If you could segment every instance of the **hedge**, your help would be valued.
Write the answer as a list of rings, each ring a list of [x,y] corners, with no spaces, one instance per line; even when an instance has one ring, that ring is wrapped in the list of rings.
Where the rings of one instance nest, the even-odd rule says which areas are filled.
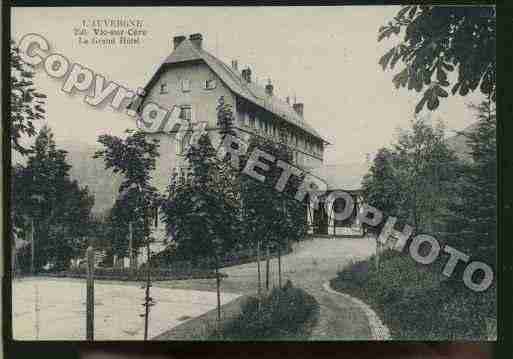
[[[444,261],[438,261],[428,266],[419,264],[408,256],[397,252],[390,251],[384,253],[381,258],[381,272],[377,273],[373,256],[365,261],[357,262],[340,272],[336,278],[331,280],[332,288],[359,298],[375,309],[386,325],[390,328],[392,336],[395,340],[484,340],[488,337],[487,322],[496,317],[496,299],[495,288],[491,288],[483,293],[476,293],[465,287],[459,277],[449,281],[442,273]]]
[[[252,248],[248,249],[240,250],[224,254],[219,261],[220,268],[244,264],[254,262],[257,260],[256,254],[256,250]],[[162,267],[167,267],[178,262],[190,262],[183,258],[178,256],[174,249],[170,248],[163,251],[153,256],[150,260],[153,266]],[[213,268],[215,261],[211,258],[202,258],[194,260],[198,266],[205,268]],[[292,245],[287,245],[282,248],[281,256],[292,252]],[[278,251],[273,248],[270,252],[270,257],[275,259],[278,255]],[[261,256],[264,257],[264,251],[262,251]]]
[[[185,279],[200,279],[215,278],[215,271],[211,269],[196,268],[190,267],[184,267],[183,269],[157,268],[150,268],[150,274],[152,281],[180,280]],[[113,280],[142,281],[146,279],[147,275],[146,269],[142,268],[137,269],[123,268],[95,268],[94,279]],[[87,276],[86,268],[82,267],[79,267],[56,273],[45,273],[44,276],[58,277],[81,278],[86,278]],[[227,275],[223,273],[219,273],[221,277],[226,277]]]

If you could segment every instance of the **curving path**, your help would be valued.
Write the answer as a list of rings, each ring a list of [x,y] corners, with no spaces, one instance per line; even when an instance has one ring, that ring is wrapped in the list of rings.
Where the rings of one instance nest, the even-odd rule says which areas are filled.
[[[367,238],[339,238],[335,239],[325,238],[317,238],[299,243],[293,252],[283,257],[282,262],[283,284],[289,278],[294,285],[303,288],[317,299],[320,305],[320,317],[311,335],[311,340],[373,340],[367,316],[360,307],[350,300],[334,293],[330,293],[323,288],[323,284],[335,277],[338,271],[352,261],[369,257],[375,250],[375,240]],[[229,276],[221,283],[223,292],[247,294],[255,293],[257,286],[257,263],[249,263],[221,269]],[[163,283],[159,285],[185,289],[206,290],[215,290],[215,280],[188,280]],[[278,286],[277,259],[272,259],[271,266],[270,287]],[[261,262],[262,282],[265,283],[265,262]]]
[[[372,339],[370,327],[365,313],[353,302],[336,294],[330,293],[323,288],[323,284],[335,277],[338,271],[352,260],[362,259],[371,255],[375,250],[375,241],[367,238],[357,239],[339,238],[335,239],[325,238],[318,238],[299,243],[293,252],[282,258],[282,264],[283,280],[290,279],[295,285],[304,289],[316,298],[320,305],[320,318],[312,333],[311,340],[368,340]],[[256,272],[256,262],[222,269],[229,275],[228,279],[241,281],[245,279],[252,282]],[[271,267],[271,285],[278,285],[277,270],[277,260],[273,260]]]

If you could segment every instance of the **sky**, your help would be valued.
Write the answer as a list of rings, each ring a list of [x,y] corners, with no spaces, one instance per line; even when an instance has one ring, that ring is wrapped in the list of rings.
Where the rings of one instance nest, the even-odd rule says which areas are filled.
[[[238,60],[239,68],[251,67],[253,76],[262,86],[271,78],[276,96],[288,97],[304,103],[304,118],[332,144],[325,151],[324,164],[333,165],[365,162],[367,155],[393,142],[398,128],[407,127],[413,115],[420,94],[404,89],[396,90],[392,82],[393,72],[384,72],[378,64],[379,58],[394,44],[394,40],[377,42],[378,29],[393,17],[400,8],[393,6],[340,6],[336,7],[198,7],[78,8],[12,8],[12,33],[16,42],[26,33],[42,34],[49,42],[52,52],[57,52],[128,88],[143,87],[172,50],[173,36],[203,33],[203,47],[230,65],[232,59]],[[95,144],[98,136],[105,133],[121,135],[126,128],[135,127],[132,118],[121,112],[116,112],[108,108],[98,109],[83,103],[84,93],[68,95],[61,91],[62,81],[49,78],[42,68],[38,68],[35,81],[40,90],[48,96],[47,122],[55,134],[56,141]],[[80,28],[83,21],[121,19],[142,20],[146,34],[139,45],[109,46],[80,44],[73,30]],[[467,104],[481,100],[480,94],[473,94],[464,98],[454,96],[442,101],[438,110],[431,115],[432,119],[443,119],[449,131],[461,130],[476,120]]]

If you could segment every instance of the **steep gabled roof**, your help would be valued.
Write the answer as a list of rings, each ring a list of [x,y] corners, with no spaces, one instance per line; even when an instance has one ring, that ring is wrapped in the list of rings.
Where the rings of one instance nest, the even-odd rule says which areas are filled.
[[[168,66],[180,63],[192,61],[204,61],[210,68],[226,85],[229,89],[237,95],[245,99],[274,114],[289,123],[298,127],[317,138],[328,143],[317,131],[298,115],[294,109],[289,104],[275,96],[270,96],[266,94],[264,88],[254,83],[248,83],[242,79],[241,73],[235,70],[205,50],[197,47],[192,44],[190,40],[184,39],[180,44],[166,59],[146,86],[146,94],[157,80],[161,72]]]

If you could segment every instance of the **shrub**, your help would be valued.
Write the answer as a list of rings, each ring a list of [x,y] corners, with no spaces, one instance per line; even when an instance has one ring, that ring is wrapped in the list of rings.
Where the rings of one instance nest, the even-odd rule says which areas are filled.
[[[347,285],[357,286],[360,287],[366,284],[369,278],[370,266],[369,262],[364,261],[354,263],[351,267],[351,270],[339,272],[338,275],[341,282]]]
[[[373,257],[366,261],[355,263],[340,272],[331,283],[334,288],[358,297],[373,307],[391,329],[394,339],[403,340],[427,340],[484,339],[486,335],[486,320],[496,318],[495,307],[496,296],[493,287],[484,293],[474,293],[463,285],[461,280],[448,280],[442,274],[443,261],[438,261],[428,266],[418,264],[411,257],[398,253],[385,252],[381,257],[381,269],[379,274],[376,270]]]
[[[318,304],[313,297],[300,288],[293,287],[291,282],[288,281],[283,289],[275,288],[266,296],[261,301],[256,297],[249,297],[241,307],[241,315],[235,320],[222,326],[222,332],[218,334],[217,338],[241,340],[265,339],[296,338],[306,334],[308,330],[307,325],[310,319],[314,319],[318,312]]]

